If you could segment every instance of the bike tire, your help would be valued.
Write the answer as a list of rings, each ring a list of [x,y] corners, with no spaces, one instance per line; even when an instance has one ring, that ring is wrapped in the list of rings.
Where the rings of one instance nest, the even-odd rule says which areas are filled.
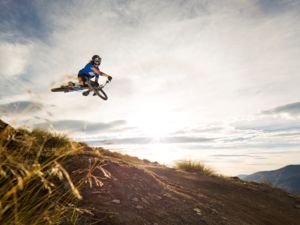
[[[107,100],[108,98],[106,94],[103,90],[102,88],[97,88],[93,87],[89,81],[88,80],[87,84],[90,90],[96,93],[97,96],[104,100]]]
[[[69,87],[65,86],[61,86],[63,87],[56,88],[52,88],[51,91],[52,92],[69,92],[70,91]]]

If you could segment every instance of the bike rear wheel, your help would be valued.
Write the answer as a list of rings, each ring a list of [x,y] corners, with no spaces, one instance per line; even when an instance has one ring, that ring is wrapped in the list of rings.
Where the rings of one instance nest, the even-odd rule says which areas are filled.
[[[103,90],[103,89],[99,87],[94,87],[91,83],[89,79],[87,83],[87,84],[90,90],[94,92],[94,94],[95,92],[97,96],[104,100],[107,100],[108,98],[106,94]]]
[[[62,86],[58,88],[52,88],[51,91],[54,92],[69,92],[70,90],[71,89],[67,86]]]

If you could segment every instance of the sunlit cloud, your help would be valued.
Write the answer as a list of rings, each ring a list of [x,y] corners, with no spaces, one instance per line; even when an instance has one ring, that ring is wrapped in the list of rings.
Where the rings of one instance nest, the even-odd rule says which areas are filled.
[[[0,76],[4,79],[6,78],[11,79],[13,75],[14,76],[18,75],[23,74],[25,73],[29,63],[30,50],[31,46],[23,44],[15,43],[0,42],[0,69],[1,67]]]
[[[25,115],[26,114],[30,114],[32,115],[37,112],[42,110],[44,107],[44,105],[38,102],[30,101],[16,101],[5,104],[0,104],[0,113],[6,115],[10,115],[12,116],[16,114],[21,114]]]
[[[300,102],[294,102],[296,103],[292,103],[276,107],[276,108],[269,110],[263,111],[264,114],[287,114],[291,116],[299,116],[300,114]]]
[[[34,127],[43,128],[49,128],[66,132],[70,132],[74,134],[77,133],[93,134],[95,133],[108,132],[111,130],[117,129],[121,127],[126,124],[126,121],[121,120],[108,122],[106,123],[94,122],[90,122],[82,120],[61,120],[57,121],[50,121],[42,123],[36,124],[35,123]]]

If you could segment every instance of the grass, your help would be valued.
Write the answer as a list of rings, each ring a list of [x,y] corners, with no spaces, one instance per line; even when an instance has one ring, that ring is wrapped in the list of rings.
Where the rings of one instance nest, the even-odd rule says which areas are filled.
[[[214,170],[206,165],[199,161],[187,160],[181,160],[176,162],[175,167],[178,169],[190,172],[196,172],[204,175],[208,175],[211,176],[216,175]]]
[[[70,140],[66,135],[57,133],[51,133],[46,131],[42,129],[33,129],[31,133],[31,136],[34,137],[38,144],[43,145],[44,148],[59,148],[70,147]]]
[[[56,133],[52,133],[39,129],[35,129],[31,131],[24,129],[16,129],[1,137],[0,144],[0,224],[4,224],[8,225],[13,224],[29,224],[33,225],[38,224],[78,224],[82,210],[77,207],[77,203],[82,197],[79,191],[79,183],[74,184],[69,175],[66,169],[62,166],[64,159],[82,152],[79,148],[74,146],[68,137],[64,135]]]

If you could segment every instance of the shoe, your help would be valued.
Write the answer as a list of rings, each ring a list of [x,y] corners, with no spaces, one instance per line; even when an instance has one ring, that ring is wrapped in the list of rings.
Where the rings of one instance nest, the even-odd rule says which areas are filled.
[[[88,90],[83,92],[82,93],[83,96],[88,96],[90,92],[90,90]]]
[[[93,96],[96,96],[97,95],[95,91],[93,94]]]
[[[70,87],[74,87],[75,85],[75,83],[70,81],[69,83],[68,81],[68,86]]]

